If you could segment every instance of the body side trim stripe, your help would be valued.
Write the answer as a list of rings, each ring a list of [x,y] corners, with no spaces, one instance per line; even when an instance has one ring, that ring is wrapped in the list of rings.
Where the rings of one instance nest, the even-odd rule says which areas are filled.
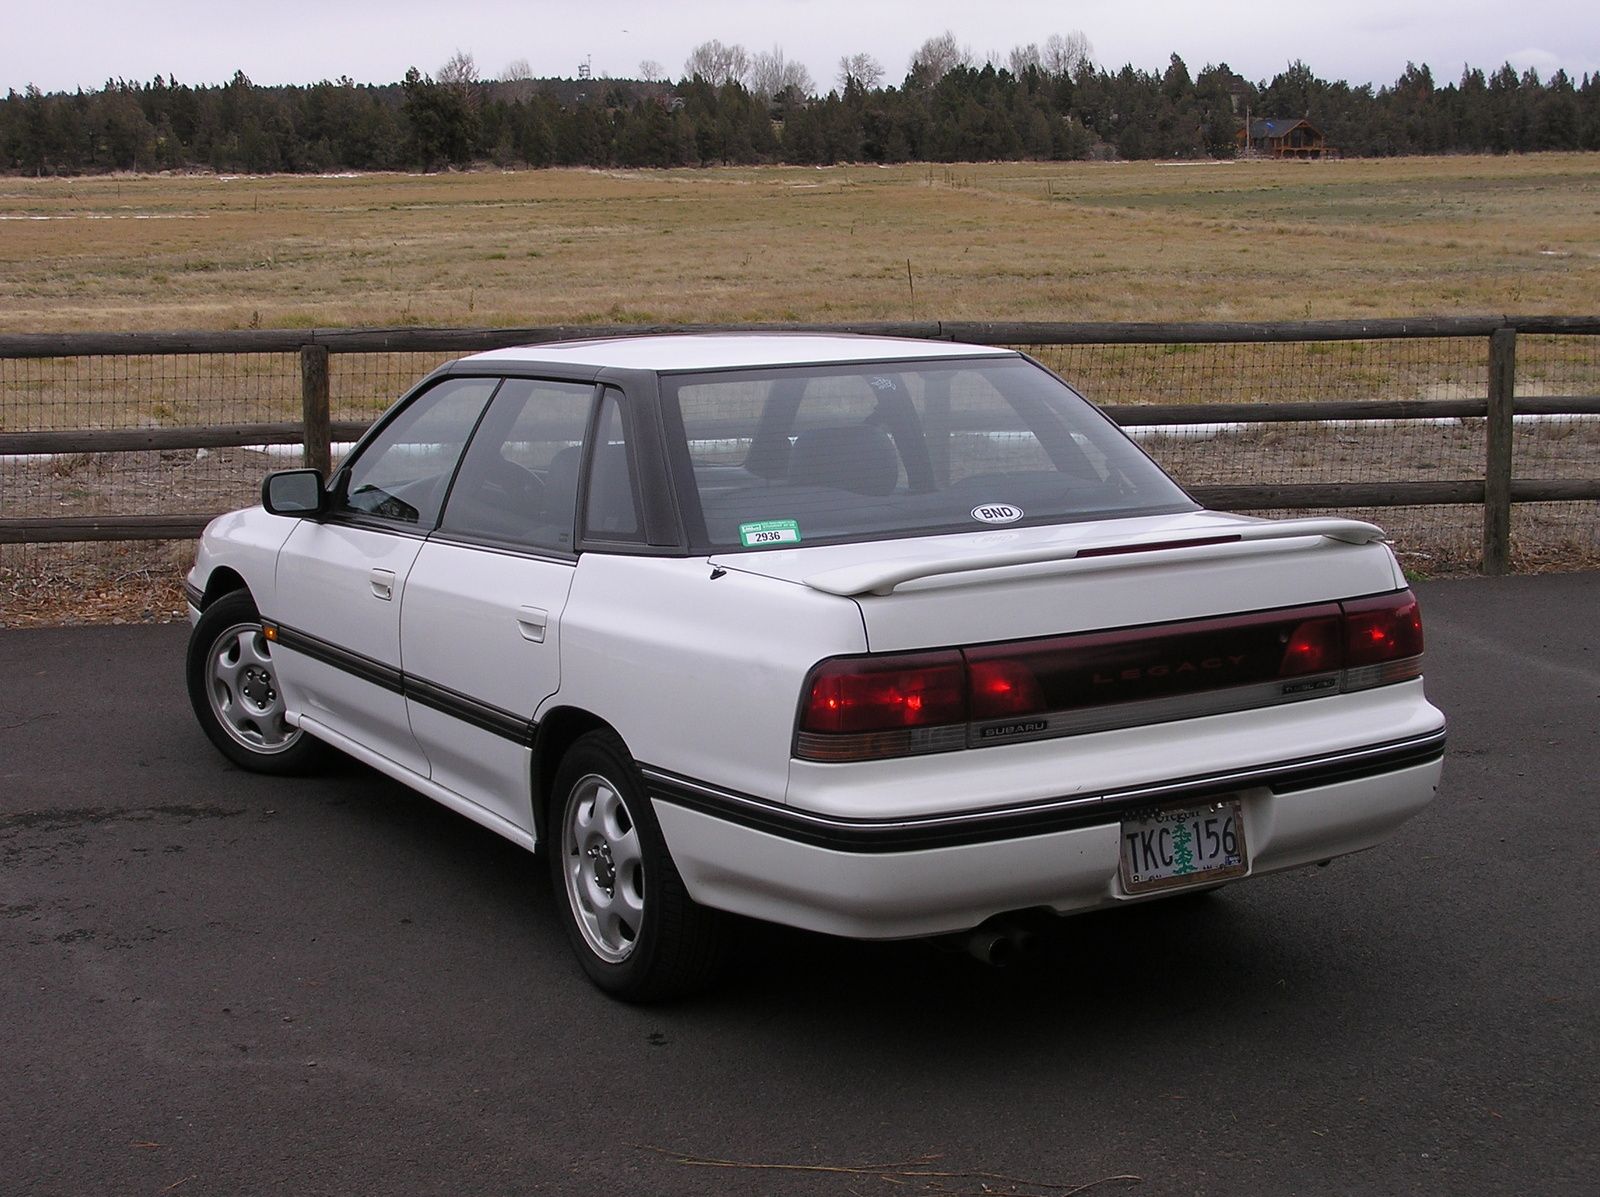
[[[405,674],[403,681],[405,697],[483,730],[528,747],[533,745],[535,725],[531,720],[428,681]]]
[[[264,626],[275,630],[275,636],[269,638],[277,645],[348,673],[390,692],[403,694],[403,676],[398,668],[344,648],[322,639],[270,620],[263,620]]]
[[[887,853],[999,841],[1112,823],[1131,811],[1169,802],[1200,801],[1246,788],[1264,786],[1280,794],[1407,769],[1439,760],[1444,752],[1445,730],[1424,736],[1316,757],[1114,791],[1087,797],[1065,797],[1023,807],[895,820],[852,819],[803,811],[755,797],[721,789],[648,766],[640,767],[652,798],[797,842],[845,852]]]
[[[458,719],[473,726],[530,748],[535,740],[536,723],[530,719],[475,699],[452,689],[405,673],[399,669],[300,631],[270,621],[264,621],[276,630],[276,644],[365,680],[381,688]]]

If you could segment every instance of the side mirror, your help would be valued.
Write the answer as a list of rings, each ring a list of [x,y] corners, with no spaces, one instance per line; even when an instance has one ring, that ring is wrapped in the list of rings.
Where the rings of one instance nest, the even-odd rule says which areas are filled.
[[[323,514],[327,507],[327,495],[320,472],[314,469],[297,469],[271,473],[264,481],[262,488],[262,504],[268,512],[275,515],[293,517],[314,517]]]

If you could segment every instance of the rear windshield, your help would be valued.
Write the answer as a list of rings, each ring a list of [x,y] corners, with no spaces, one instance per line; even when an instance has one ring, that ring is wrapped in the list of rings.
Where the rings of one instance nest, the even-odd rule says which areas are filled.
[[[693,478],[686,514],[702,548],[769,548],[803,544],[1193,510],[1194,503],[1112,423],[1047,371],[1019,356],[993,358],[796,367],[663,377],[663,410],[681,423],[680,471]]]

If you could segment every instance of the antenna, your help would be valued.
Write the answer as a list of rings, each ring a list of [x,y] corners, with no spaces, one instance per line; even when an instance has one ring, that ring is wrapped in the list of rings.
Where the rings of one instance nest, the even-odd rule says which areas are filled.
[[[592,79],[592,55],[586,55],[584,61],[578,65],[578,78],[584,80]]]

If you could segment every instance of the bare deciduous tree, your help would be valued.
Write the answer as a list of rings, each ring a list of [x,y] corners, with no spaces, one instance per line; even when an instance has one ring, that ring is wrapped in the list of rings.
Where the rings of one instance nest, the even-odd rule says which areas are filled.
[[[733,82],[743,82],[749,73],[750,61],[748,53],[742,45],[725,45],[716,38],[695,47],[690,53],[684,64],[685,75],[691,78],[697,75],[709,82],[719,86]]]
[[[837,77],[841,90],[847,90],[852,83],[864,90],[870,91],[877,87],[885,73],[885,67],[870,53],[863,52],[852,55],[842,56],[839,62],[839,71]]]
[[[771,53],[758,52],[754,55],[748,74],[749,89],[752,93],[769,99],[791,88],[801,95],[810,96],[815,92],[815,83],[803,63],[786,59],[781,47],[775,45]]]
[[[1024,46],[1016,46],[1010,52],[1008,58],[1008,66],[1012,75],[1020,78],[1030,68],[1043,69],[1043,55],[1037,43],[1030,43]]]
[[[1045,43],[1042,66],[1050,75],[1057,77],[1075,76],[1081,68],[1091,63],[1093,47],[1086,35],[1081,31],[1074,30],[1064,36],[1060,34],[1052,34]]]
[[[437,71],[436,82],[457,90],[468,90],[479,82],[479,76],[473,55],[457,48],[450,58]]]
[[[660,63],[652,59],[645,59],[640,61],[637,69],[639,78],[644,81],[651,82],[663,82],[667,81],[666,73]]]
[[[960,44],[952,31],[947,30],[940,35],[927,39],[913,55],[910,62],[910,70],[921,75],[929,82],[936,82],[955,67],[971,65],[973,57],[971,47]]]
[[[520,82],[532,79],[531,64],[527,58],[523,57],[512,61],[505,67],[500,76],[501,81],[508,82]]]

